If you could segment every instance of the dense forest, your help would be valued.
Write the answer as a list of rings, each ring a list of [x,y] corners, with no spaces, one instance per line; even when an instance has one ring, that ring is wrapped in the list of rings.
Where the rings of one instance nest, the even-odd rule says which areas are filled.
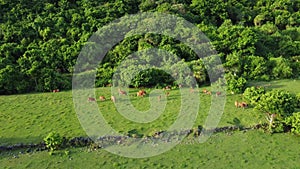
[[[300,70],[300,0],[292,0],[188,0],[96,0],[0,0],[0,94],[10,94],[37,91],[37,92],[50,91],[57,88],[64,90],[71,89],[71,79],[76,60],[82,48],[93,33],[105,25],[116,19],[129,14],[135,14],[141,12],[158,12],[172,14],[179,16],[194,24],[209,37],[224,65],[227,77],[237,81],[256,80],[269,80],[281,78],[298,78]],[[146,34],[126,38],[107,53],[105,58],[98,68],[96,86],[105,86],[111,83],[111,79],[117,65],[128,55],[141,49],[155,47],[167,50],[185,60],[191,68],[198,83],[202,84],[209,81],[205,68],[201,59],[197,58],[191,49],[170,37],[152,34]],[[151,86],[161,83],[169,83],[173,80],[166,79],[163,72],[153,70],[143,73],[134,80],[133,86]],[[160,73],[162,78],[158,78]]]

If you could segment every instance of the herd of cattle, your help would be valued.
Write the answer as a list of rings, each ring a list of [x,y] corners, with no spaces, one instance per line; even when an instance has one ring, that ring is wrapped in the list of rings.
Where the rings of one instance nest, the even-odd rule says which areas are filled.
[[[244,108],[248,107],[248,105],[247,103],[243,101],[241,102],[235,101],[235,107],[238,108]],[[136,94],[137,97],[143,97],[147,94],[145,90],[141,89]],[[171,87],[169,86],[167,86],[162,89],[165,91],[165,95],[167,98],[170,94]],[[127,92],[119,88],[118,90],[119,96],[123,95],[127,95]],[[201,92],[204,94],[208,95],[212,95],[212,92],[206,89],[205,89]],[[98,101],[95,99],[97,98],[90,97],[88,97],[87,101],[92,102]],[[190,88],[190,93],[194,93],[199,91],[194,89],[195,88]],[[101,101],[103,101],[107,100],[105,96],[100,96],[99,99]],[[115,96],[111,96],[110,99],[112,102],[116,102],[116,98]],[[222,93],[218,91],[214,93],[216,97],[217,96],[221,96],[222,94]],[[162,96],[160,94],[157,98],[159,102],[160,101]],[[53,93],[59,92],[59,89],[55,89],[54,88]],[[179,88],[182,88],[181,84],[180,86],[179,84]]]

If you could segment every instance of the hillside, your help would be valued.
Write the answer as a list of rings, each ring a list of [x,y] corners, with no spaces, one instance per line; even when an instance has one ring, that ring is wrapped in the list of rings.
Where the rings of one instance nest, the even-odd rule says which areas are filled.
[[[243,77],[248,80],[267,80],[281,78],[295,78],[299,76],[300,68],[298,60],[300,59],[300,2],[296,0],[258,0],[254,1],[218,0],[201,1],[195,0],[161,0],[157,1],[151,0],[111,0],[107,1],[85,0],[76,1],[72,0],[62,0],[58,1],[46,0],[31,0],[13,1],[3,0],[0,3],[0,94],[8,94],[38,91],[50,91],[56,88],[65,89],[71,89],[71,75],[78,55],[85,43],[94,32],[116,19],[129,14],[135,14],[141,12],[157,12],[173,14],[184,18],[195,25],[206,34],[212,42],[223,62],[227,73],[231,72],[239,77]],[[121,42],[105,56],[104,62],[99,65],[96,83],[97,86],[104,86],[110,83],[112,75],[119,63],[130,54],[141,49],[156,47],[170,51],[188,62],[198,59],[191,49],[169,37],[150,34],[144,34],[127,38]],[[197,70],[203,70],[203,64],[193,69],[198,84],[202,84],[209,81],[207,73],[202,73],[197,77]],[[146,81],[138,84],[145,85],[154,85]],[[154,76],[150,72],[147,76]],[[197,63],[202,61],[194,61]]]

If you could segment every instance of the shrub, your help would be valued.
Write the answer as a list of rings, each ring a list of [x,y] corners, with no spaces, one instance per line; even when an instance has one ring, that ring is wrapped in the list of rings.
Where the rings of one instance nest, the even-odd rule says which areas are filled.
[[[269,126],[269,131],[272,133],[279,133],[284,132],[285,125],[283,120],[281,119],[283,118],[278,118],[274,120],[273,124]]]
[[[298,113],[293,113],[293,115],[286,118],[285,121],[286,125],[290,127],[291,128],[291,132],[296,134],[300,134],[300,112],[296,112]]]
[[[53,151],[58,149],[62,146],[63,140],[63,139],[58,133],[54,132],[51,132],[43,139],[46,145],[46,147],[50,149],[50,150],[51,155]]]
[[[256,105],[259,101],[262,95],[264,95],[266,91],[263,87],[253,87],[255,86],[246,88],[243,94],[244,98],[250,102],[251,104]]]
[[[298,108],[300,108],[300,94],[299,92],[296,96],[296,101],[295,101],[297,109]]]
[[[232,73],[227,73],[225,76],[225,77],[227,84],[227,90],[230,92],[238,93],[242,93],[244,90],[246,86],[247,80],[245,78],[241,77],[234,76]]]
[[[264,112],[265,113],[275,114],[278,116],[285,117],[289,116],[294,112],[295,106],[295,98],[293,95],[286,91],[282,90],[273,90],[268,92],[267,92],[260,97],[259,102],[257,102],[257,104],[255,108]]]
[[[127,132],[127,136],[135,138],[139,138],[143,137],[143,134],[139,133],[138,130],[134,129],[131,130]]]
[[[243,76],[246,77],[248,78],[246,79],[261,80],[268,80],[269,78],[267,74],[266,76],[267,70],[268,72],[268,67],[267,62],[263,57],[255,56],[248,56],[246,59],[246,64],[244,65],[244,69]]]
[[[111,83],[112,79],[112,76],[114,72],[113,72],[114,70],[110,65],[106,63],[107,64],[101,65],[100,66],[97,70],[96,77],[96,85],[97,87],[101,87],[106,86],[106,85]]]
[[[280,57],[278,58],[270,58],[270,64],[272,67],[272,71],[271,73],[272,77],[276,79],[281,78],[288,78],[292,77],[293,73],[292,68],[289,66],[291,65],[290,61],[284,58]]]

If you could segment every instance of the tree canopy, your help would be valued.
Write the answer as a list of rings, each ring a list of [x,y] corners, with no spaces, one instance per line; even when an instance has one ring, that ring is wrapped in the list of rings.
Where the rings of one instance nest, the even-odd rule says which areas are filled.
[[[70,89],[71,85],[71,75],[77,58],[81,49],[93,33],[112,21],[125,15],[148,11],[155,12],[170,13],[184,18],[195,25],[205,33],[212,42],[223,62],[227,73],[232,73],[237,79],[241,77],[248,80],[267,80],[281,78],[288,78],[299,77],[300,67],[299,63],[300,55],[300,2],[296,0],[259,0],[255,1],[217,0],[119,0],[100,1],[94,0],[60,0],[56,1],[50,0],[0,0],[0,94],[7,94],[37,91],[50,91],[55,88]],[[110,84],[113,73],[122,60],[130,54],[143,49],[154,47],[166,50],[185,60],[193,71],[193,75],[199,84],[209,82],[207,73],[203,67],[202,61],[198,59],[193,51],[185,45],[167,36],[151,34],[129,36],[108,52],[103,62],[99,65],[96,82],[97,87]],[[143,72],[135,79],[134,86],[149,85],[143,76],[156,76],[162,73],[152,70],[147,73]],[[166,83],[173,81],[161,76]],[[140,83],[138,79],[145,80]]]

